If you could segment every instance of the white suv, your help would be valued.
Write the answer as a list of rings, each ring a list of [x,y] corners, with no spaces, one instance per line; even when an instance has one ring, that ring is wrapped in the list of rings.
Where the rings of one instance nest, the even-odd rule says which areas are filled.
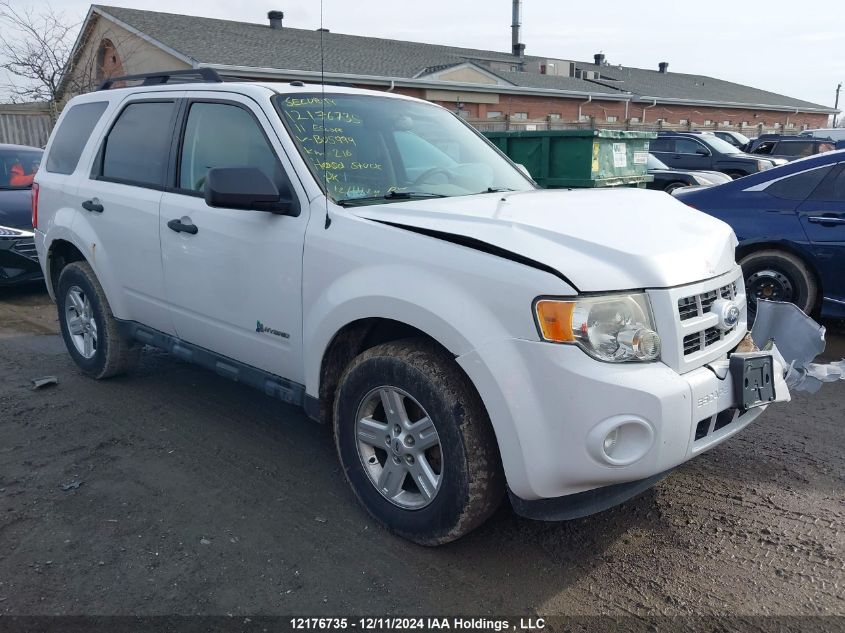
[[[470,126],[442,107],[400,95],[333,86],[220,82],[205,70],[200,80],[174,73],[148,77],[142,86],[104,90],[74,98],[65,108],[48,144],[32,195],[37,251],[70,354],[83,372],[99,380],[126,371],[138,360],[143,345],[153,345],[304,408],[310,417],[332,424],[340,462],[355,494],[373,516],[398,534],[425,545],[456,539],[485,521],[507,492],[517,513],[554,521],[597,512],[641,492],[679,464],[724,440],[756,418],[777,395],[763,383],[775,366],[771,356],[731,365],[730,355],[746,334],[746,303],[741,271],[734,261],[735,238],[727,224],[688,208],[664,193],[636,189],[543,191]],[[760,377],[756,400],[737,382],[756,370]]]

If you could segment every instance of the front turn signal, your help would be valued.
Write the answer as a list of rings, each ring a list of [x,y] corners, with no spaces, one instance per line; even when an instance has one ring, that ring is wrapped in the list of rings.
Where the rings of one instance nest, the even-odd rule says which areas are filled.
[[[574,342],[575,338],[572,329],[572,317],[576,304],[575,302],[555,300],[540,300],[536,302],[535,309],[538,325],[544,340],[561,343]]]

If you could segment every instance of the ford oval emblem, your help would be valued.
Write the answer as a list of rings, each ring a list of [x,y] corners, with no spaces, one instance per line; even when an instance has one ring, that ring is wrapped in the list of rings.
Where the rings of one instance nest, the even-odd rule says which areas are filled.
[[[719,318],[718,326],[721,330],[726,331],[733,329],[738,324],[741,313],[740,308],[735,302],[725,299],[719,299],[712,304],[711,312]]]

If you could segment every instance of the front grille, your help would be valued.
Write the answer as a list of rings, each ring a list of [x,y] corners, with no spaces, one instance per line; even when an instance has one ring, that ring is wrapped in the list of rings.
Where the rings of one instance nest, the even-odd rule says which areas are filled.
[[[16,241],[12,249],[19,254],[31,260],[36,261],[38,260],[37,252],[34,240],[33,238],[23,238]]]
[[[678,300],[677,310],[681,322],[707,315],[715,302],[720,298],[731,300],[736,299],[737,289],[735,281],[715,289],[709,290],[698,294],[684,297]],[[718,343],[735,330],[735,327],[725,331],[715,327],[711,327],[689,334],[683,337],[683,352],[684,356],[696,353]]]
[[[678,300],[678,311],[680,320],[682,321],[697,317],[703,316],[708,313],[713,304],[717,299],[722,298],[732,300],[736,298],[737,291],[735,282],[732,282],[719,288],[699,294],[685,297]]]

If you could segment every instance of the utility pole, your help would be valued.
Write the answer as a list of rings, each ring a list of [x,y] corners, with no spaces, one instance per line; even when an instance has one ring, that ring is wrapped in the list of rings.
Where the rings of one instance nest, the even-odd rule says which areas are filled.
[[[836,88],[836,93],[834,109],[838,109],[838,106],[840,91],[842,87],[841,81]],[[837,114],[833,114],[833,123],[832,127],[836,127],[837,118]]]

